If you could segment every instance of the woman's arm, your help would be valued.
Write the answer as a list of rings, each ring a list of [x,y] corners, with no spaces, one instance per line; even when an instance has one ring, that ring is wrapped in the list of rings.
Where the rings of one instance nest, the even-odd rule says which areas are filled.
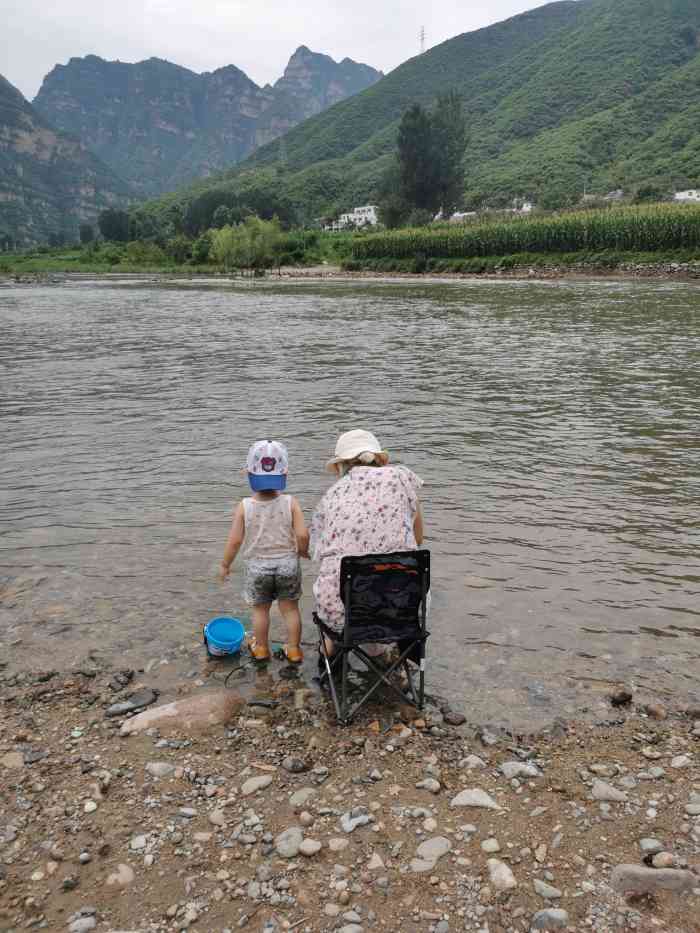
[[[235,507],[231,527],[225,547],[223,558],[219,568],[218,577],[222,583],[229,574],[231,566],[244,540],[245,530],[244,511],[242,502]]]
[[[423,518],[420,503],[418,503],[413,525],[414,535],[417,545],[419,546],[423,543],[424,537],[424,533]]]
[[[296,499],[292,497],[291,508],[292,506],[292,523],[297,545],[297,549],[299,556],[309,558],[309,533],[306,527],[301,507]]]

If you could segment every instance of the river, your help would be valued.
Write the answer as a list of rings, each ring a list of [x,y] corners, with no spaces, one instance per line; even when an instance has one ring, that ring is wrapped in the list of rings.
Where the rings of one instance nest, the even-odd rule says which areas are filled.
[[[700,699],[700,287],[694,284],[627,280],[501,281],[377,280],[267,281],[222,286],[163,284],[124,280],[0,289],[0,659],[8,668],[69,666],[91,656],[129,668],[162,662],[201,672],[201,627],[209,617],[225,612],[245,617],[239,568],[223,589],[214,580],[233,502],[247,492],[242,467],[249,443],[266,435],[284,440],[291,453],[290,485],[308,516],[330,482],[322,467],[339,432],[358,425],[373,429],[395,459],[424,477],[424,508],[433,564],[433,598],[427,684],[476,720],[529,727],[558,715],[602,711],[602,695],[618,680],[636,683],[663,698],[665,692]],[[311,565],[306,564],[304,605],[307,677],[312,673]]]

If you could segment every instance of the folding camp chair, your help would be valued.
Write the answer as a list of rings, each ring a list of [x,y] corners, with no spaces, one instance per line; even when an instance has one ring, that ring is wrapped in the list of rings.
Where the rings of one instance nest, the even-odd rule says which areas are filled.
[[[405,552],[346,557],[342,558],[340,569],[340,594],[346,611],[343,632],[333,631],[314,613],[314,621],[320,629],[322,681],[328,681],[339,722],[346,725],[384,683],[404,702],[409,701],[418,709],[424,708],[425,648],[429,634],[426,629],[426,599],[430,584],[430,552],[425,549]],[[360,659],[374,677],[373,683],[351,709],[348,694],[348,681],[351,655]],[[382,667],[362,649],[362,643],[397,644],[399,655],[388,667]],[[403,692],[389,679],[399,669],[405,672],[408,682],[408,695]],[[416,690],[409,661],[418,667],[420,687]],[[335,643],[336,651],[329,656],[323,635]],[[339,668],[341,673],[339,698],[334,676]]]

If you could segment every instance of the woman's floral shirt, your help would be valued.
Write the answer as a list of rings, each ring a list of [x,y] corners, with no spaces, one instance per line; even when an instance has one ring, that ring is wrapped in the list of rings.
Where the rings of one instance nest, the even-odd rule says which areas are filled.
[[[311,558],[320,562],[320,570],[313,587],[318,616],[331,628],[343,628],[344,611],[339,592],[340,562],[342,557],[416,549],[413,525],[418,506],[418,492],[424,482],[409,469],[401,466],[369,467],[356,466],[328,490],[315,511],[310,528]]]

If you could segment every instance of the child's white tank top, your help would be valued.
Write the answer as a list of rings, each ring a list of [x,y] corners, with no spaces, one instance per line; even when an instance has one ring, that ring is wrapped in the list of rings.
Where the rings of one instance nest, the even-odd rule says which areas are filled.
[[[243,498],[245,530],[243,553],[244,559],[278,559],[297,555],[296,537],[293,530],[292,509],[292,500],[290,495],[281,495],[272,499],[260,500],[249,498]]]

